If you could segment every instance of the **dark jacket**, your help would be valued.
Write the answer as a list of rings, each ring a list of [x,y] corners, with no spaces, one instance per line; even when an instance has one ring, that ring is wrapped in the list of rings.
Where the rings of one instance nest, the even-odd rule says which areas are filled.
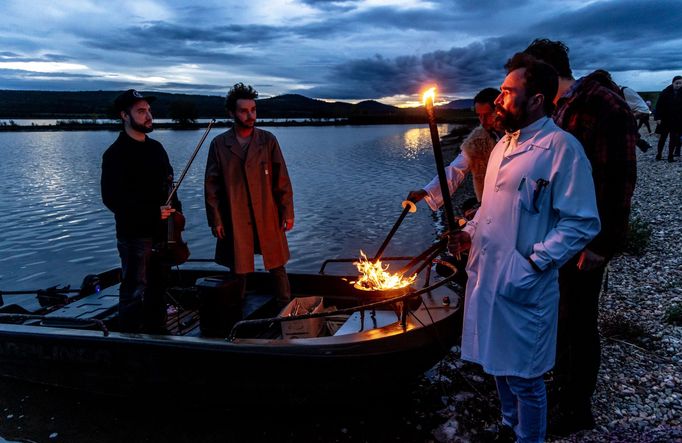
[[[682,132],[682,89],[675,93],[673,86],[670,85],[661,92],[657,101],[655,115],[655,119],[660,121],[667,129],[678,133]]]
[[[638,133],[635,119],[629,107],[621,95],[617,86],[605,83],[601,77],[596,75],[589,75],[576,81],[573,87],[558,101],[554,119],[558,126],[572,134],[580,141],[591,164],[599,214],[601,222],[601,231],[586,248],[609,259],[623,247],[628,227],[631,202],[636,182],[636,160],[635,149]]]
[[[115,214],[117,238],[151,238],[158,240],[163,233],[164,224],[161,219],[160,208],[166,201],[172,182],[173,171],[166,152],[159,142],[147,137],[144,142],[139,142],[128,136],[125,132],[121,132],[118,138],[103,154],[101,182],[102,201]],[[175,197],[173,207],[181,211],[180,203]]]
[[[222,225],[225,229],[226,239],[217,241],[215,261],[229,267],[237,273],[242,274],[254,271],[254,253],[262,253],[265,269],[272,269],[284,265],[289,259],[288,243],[282,225],[284,219],[294,219],[293,192],[286,165],[276,138],[269,132],[255,128],[244,162],[242,149],[237,140],[233,129],[215,137],[210,145],[205,174],[205,198],[208,224],[212,227]]]

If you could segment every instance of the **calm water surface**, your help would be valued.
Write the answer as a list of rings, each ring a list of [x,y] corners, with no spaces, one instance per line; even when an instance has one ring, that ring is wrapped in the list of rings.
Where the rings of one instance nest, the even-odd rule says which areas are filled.
[[[56,132],[0,133],[0,290],[32,289],[69,284],[78,287],[84,275],[118,266],[113,215],[102,205],[99,186],[101,155],[117,136],[117,132],[97,131],[93,132]],[[422,186],[436,174],[428,129],[421,125],[386,125],[382,126],[268,128],[280,141],[293,184],[296,216],[294,229],[288,235],[292,258],[288,270],[316,272],[326,258],[356,257],[361,248],[370,255],[375,252],[400,214],[402,201],[408,191]],[[213,258],[214,241],[206,222],[203,198],[203,173],[210,139],[220,133],[222,129],[212,131],[179,190],[188,225],[182,237],[189,243],[193,258]],[[441,224],[424,203],[420,203],[417,213],[409,214],[386,251],[386,255],[413,255],[431,244]],[[181,131],[159,130],[150,134],[165,146],[178,176],[204,130]],[[449,130],[448,125],[440,125],[441,136]]]

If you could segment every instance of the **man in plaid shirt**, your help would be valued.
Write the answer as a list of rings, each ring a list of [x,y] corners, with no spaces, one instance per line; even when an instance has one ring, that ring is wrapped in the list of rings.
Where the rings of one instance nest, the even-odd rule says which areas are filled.
[[[524,52],[552,65],[559,75],[559,88],[555,101],[557,107],[553,117],[558,126],[574,135],[581,143],[591,164],[602,230],[587,247],[561,268],[559,277],[560,287],[560,306],[558,330],[557,359],[555,367],[556,391],[556,405],[550,412],[548,432],[557,435],[564,435],[583,429],[594,428],[594,421],[591,410],[591,398],[595,389],[600,362],[600,343],[597,323],[599,297],[603,277],[608,261],[623,245],[627,230],[632,197],[636,181],[636,164],[635,145],[637,138],[636,120],[614,82],[596,72],[576,80],[572,77],[568,56],[568,49],[562,42],[537,38]]]

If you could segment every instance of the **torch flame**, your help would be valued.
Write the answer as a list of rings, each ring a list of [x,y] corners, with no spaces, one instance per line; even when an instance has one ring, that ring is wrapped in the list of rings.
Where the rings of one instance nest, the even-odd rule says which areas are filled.
[[[416,274],[408,278],[403,278],[403,276],[398,274],[392,274],[387,271],[390,265],[383,266],[380,260],[377,260],[376,263],[368,259],[361,249],[359,261],[353,263],[360,273],[360,277],[354,284],[354,288],[365,290],[382,290],[402,288],[408,286],[414,282],[416,278]]]
[[[435,95],[436,89],[437,88],[433,87],[424,92],[423,97],[423,103],[426,107],[427,100],[430,98],[432,103],[435,103]]]

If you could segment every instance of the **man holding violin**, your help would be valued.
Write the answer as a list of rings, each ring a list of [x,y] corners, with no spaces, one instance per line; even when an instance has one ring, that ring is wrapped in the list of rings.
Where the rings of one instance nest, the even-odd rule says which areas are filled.
[[[121,260],[122,276],[119,298],[119,324],[122,331],[137,332],[142,328],[147,333],[165,333],[166,306],[164,298],[165,286],[164,282],[169,266],[157,253],[156,249],[164,239],[167,226],[165,221],[176,211],[182,211],[179,201],[175,195],[170,206],[166,204],[173,177],[173,171],[167,154],[161,143],[146,136],[153,130],[153,119],[150,104],[156,97],[142,95],[133,88],[116,97],[114,105],[123,123],[123,129],[116,140],[104,153],[102,162],[101,191],[104,204],[115,214],[117,246]]]

